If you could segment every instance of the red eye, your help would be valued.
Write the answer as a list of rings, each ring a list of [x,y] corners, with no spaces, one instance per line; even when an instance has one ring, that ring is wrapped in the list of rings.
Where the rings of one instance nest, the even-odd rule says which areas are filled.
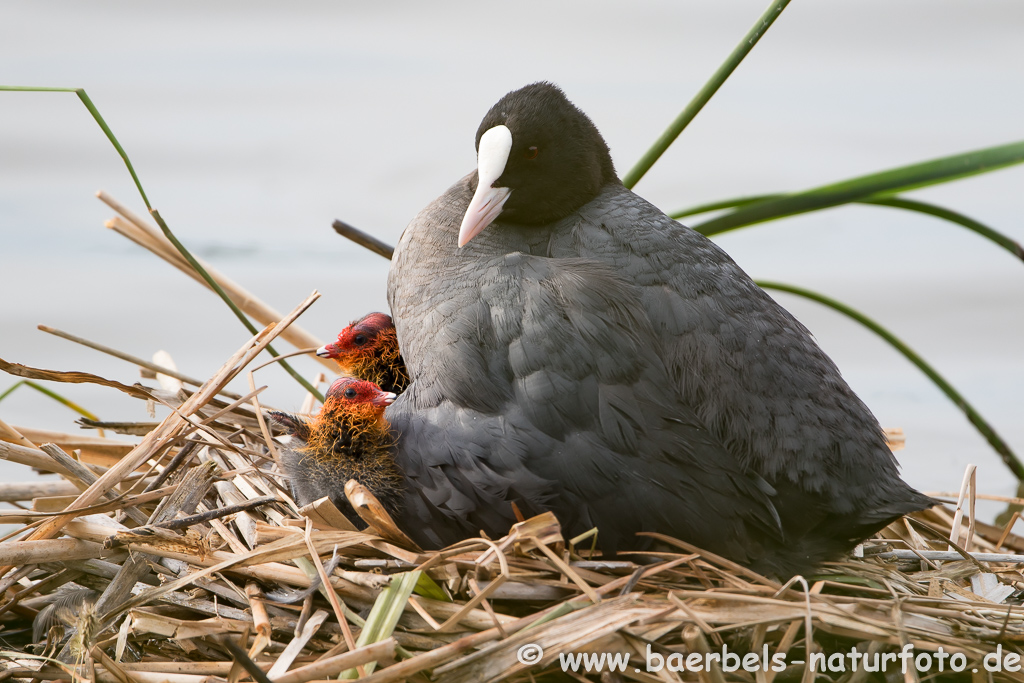
[[[537,158],[539,151],[538,147],[534,146],[530,146],[524,153],[524,158],[528,160],[532,160]]]

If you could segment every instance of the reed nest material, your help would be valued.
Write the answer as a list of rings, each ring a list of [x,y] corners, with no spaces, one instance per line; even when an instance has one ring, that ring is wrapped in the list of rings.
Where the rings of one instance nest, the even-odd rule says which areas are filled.
[[[116,450],[103,439],[47,433],[48,445],[0,442],[0,455],[61,475],[64,483],[0,485],[3,499],[31,501],[31,509],[4,511],[2,521],[26,525],[1,543],[0,634],[7,652],[0,677],[19,680],[198,681],[204,678],[295,683],[344,675],[374,681],[698,680],[692,671],[646,671],[647,662],[686,662],[686,656],[722,652],[787,657],[783,671],[729,671],[729,661],[712,660],[700,680],[809,680],[804,662],[813,652],[824,658],[855,649],[868,655],[899,652],[909,644],[915,653],[961,654],[968,667],[984,671],[984,658],[992,652],[1017,653],[1024,638],[1024,576],[1019,569],[1024,538],[939,508],[899,521],[847,560],[827,565],[819,575],[782,584],[675,539],[657,536],[659,550],[605,560],[589,549],[591,538],[565,539],[553,515],[524,520],[501,539],[472,539],[442,551],[424,551],[412,545],[365,490],[351,484],[346,491],[369,527],[355,531],[326,499],[300,511],[290,498],[255,390],[241,401],[217,398],[226,381],[243,371],[281,326],[271,326],[237,352],[220,372],[196,390],[117,385],[128,393],[172,407],[167,419],[147,426],[118,425],[120,431],[146,434],[135,448]],[[562,672],[565,657],[586,653],[630,654],[630,668],[620,673]],[[6,364],[6,370],[37,378],[111,381]],[[334,591],[306,591],[326,569]],[[871,680],[850,675],[846,672],[824,674],[832,680]],[[1003,670],[996,678],[1019,681],[1021,674]]]

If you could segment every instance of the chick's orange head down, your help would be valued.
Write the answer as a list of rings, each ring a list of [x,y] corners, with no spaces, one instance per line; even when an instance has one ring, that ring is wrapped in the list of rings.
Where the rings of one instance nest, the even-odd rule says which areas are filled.
[[[318,355],[334,359],[344,368],[351,366],[359,359],[365,357],[378,356],[382,354],[382,346],[396,342],[393,321],[389,315],[382,313],[371,313],[343,329],[335,342],[326,345],[318,350]]]

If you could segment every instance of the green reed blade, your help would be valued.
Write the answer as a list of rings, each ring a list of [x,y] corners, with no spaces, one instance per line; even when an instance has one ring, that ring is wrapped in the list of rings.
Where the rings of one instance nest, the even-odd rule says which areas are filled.
[[[623,185],[632,189],[708,102],[756,44],[789,3],[790,0],[775,0],[765,11],[728,57],[664,132],[626,175],[623,179]]]
[[[801,192],[777,196],[739,206],[733,211],[694,226],[701,234],[712,235],[763,222],[867,199],[881,199],[885,196],[983,173],[1024,162],[1024,141],[1012,143],[950,156],[870,174]]]
[[[809,290],[794,286],[775,282],[756,281],[757,285],[765,289],[772,289],[786,292],[810,299],[833,309],[851,318],[874,332],[892,346],[917,367],[957,406],[1000,456],[1004,463],[1020,481],[1024,481],[1024,465],[992,427],[959,392],[952,387],[936,370],[908,346],[881,325],[853,309],[833,299]]]
[[[166,237],[204,280],[220,297],[249,331],[254,335],[259,332],[223,290],[176,237],[151,204],[127,154],[83,88],[60,88],[25,86],[0,86],[0,91],[43,92],[72,92],[76,94],[93,117],[124,162],[148,210]],[[303,377],[295,371],[287,361],[278,362],[284,370],[322,403],[324,396]],[[281,356],[270,344],[264,348],[273,358]]]

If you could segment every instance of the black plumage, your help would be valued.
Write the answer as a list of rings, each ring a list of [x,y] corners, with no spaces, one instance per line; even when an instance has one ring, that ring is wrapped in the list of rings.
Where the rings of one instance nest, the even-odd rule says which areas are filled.
[[[459,181],[412,220],[397,246],[389,278],[389,301],[412,384],[386,413],[399,437],[395,458],[408,477],[404,527],[423,545],[441,545],[481,530],[501,535],[514,520],[510,500],[526,513],[554,510],[571,535],[598,525],[600,546],[609,552],[646,546],[638,531],[657,531],[681,538],[768,573],[791,575],[838,554],[901,515],[935,502],[903,483],[878,423],[802,325],[766,294],[717,245],[675,221],[627,189],[617,179],[606,144],[590,120],[553,85],[539,82],[504,96],[485,117],[477,134],[480,169]]]

